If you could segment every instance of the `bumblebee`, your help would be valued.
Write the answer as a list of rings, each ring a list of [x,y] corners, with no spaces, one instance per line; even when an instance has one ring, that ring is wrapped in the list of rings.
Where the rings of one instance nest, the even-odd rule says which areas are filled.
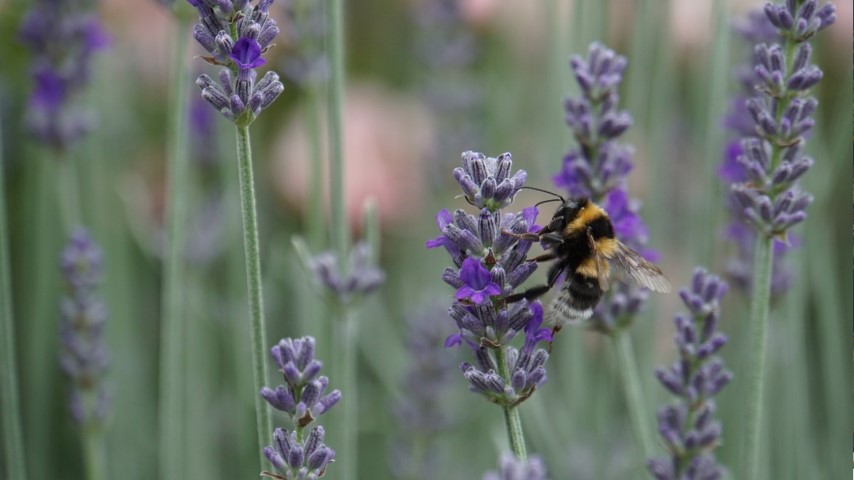
[[[659,268],[616,239],[613,225],[606,211],[588,198],[583,197],[566,200],[555,194],[562,203],[546,226],[538,232],[518,234],[503,232],[521,239],[540,242],[547,252],[526,261],[541,262],[554,261],[548,271],[546,285],[535,286],[506,298],[509,303],[525,299],[531,301],[543,295],[553,287],[564,272],[565,279],[558,293],[550,303],[544,323],[556,331],[569,324],[578,324],[590,318],[603,293],[609,289],[609,274],[612,266],[640,285],[654,291],[666,293],[671,291],[671,284]]]

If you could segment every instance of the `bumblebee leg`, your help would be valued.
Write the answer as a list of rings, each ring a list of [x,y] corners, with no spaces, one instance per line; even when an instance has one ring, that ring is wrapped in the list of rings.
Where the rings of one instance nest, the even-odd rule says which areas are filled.
[[[530,233],[532,232],[524,233],[514,233],[508,230],[501,230],[503,235],[509,236],[523,240],[538,242],[540,241],[540,235],[537,233]]]
[[[558,262],[551,265],[547,274],[547,282],[550,287],[554,286],[558,279],[561,273],[565,270],[566,266],[565,262]]]
[[[530,258],[526,260],[529,262],[543,262],[552,260],[557,258],[557,254],[553,251],[549,251],[545,253],[536,257]]]
[[[507,303],[514,303],[519,301],[523,299],[531,301],[541,296],[550,290],[552,288],[548,285],[542,285],[538,286],[532,287],[522,292],[507,296],[505,299]]]

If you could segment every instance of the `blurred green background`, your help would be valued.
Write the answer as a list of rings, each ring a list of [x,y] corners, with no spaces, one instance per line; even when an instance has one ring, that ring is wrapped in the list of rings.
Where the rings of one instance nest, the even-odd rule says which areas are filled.
[[[439,278],[447,260],[441,252],[424,250],[424,241],[435,235],[434,215],[440,208],[467,208],[450,173],[464,148],[494,156],[510,150],[516,167],[529,171],[528,185],[548,188],[572,139],[563,121],[562,98],[576,92],[566,58],[598,39],[629,58],[621,99],[635,121],[626,139],[637,148],[630,190],[645,203],[641,213],[650,227],[650,245],[662,252],[661,265],[675,286],[686,284],[696,264],[721,275],[734,247],[723,240],[725,187],[715,175],[727,135],[721,125],[729,96],[738,89],[731,68],[749,57],[749,48],[732,33],[731,24],[760,3],[743,1],[642,0],[510,2],[466,0],[460,17],[438,25],[424,15],[424,0],[364,0],[347,3],[346,198],[353,231],[359,234],[363,204],[370,197],[377,202],[382,235],[380,262],[388,277],[383,288],[359,306],[359,479],[404,478],[393,471],[402,438],[437,452],[433,477],[417,473],[410,478],[479,478],[507,447],[500,409],[469,393],[456,365],[469,354],[435,344],[435,355],[452,368],[438,407],[452,419],[447,427],[429,433],[403,430],[395,412],[411,393],[403,379],[415,366],[407,346],[413,318],[436,322],[446,335],[454,332],[452,319],[428,314],[452,295]],[[110,476],[132,480],[156,478],[159,330],[167,120],[172,107],[168,87],[175,28],[191,33],[190,22],[179,26],[168,10],[155,1],[107,0],[98,7],[114,44],[99,57],[85,101],[98,113],[99,127],[65,159],[79,169],[85,221],[105,250],[106,275],[101,291],[110,310],[107,331],[114,404],[108,435]],[[851,231],[851,2],[840,1],[838,22],[816,38],[814,60],[826,74],[814,93],[820,100],[815,131],[806,148],[817,164],[803,182],[816,198],[807,221],[795,229],[803,243],[787,260],[795,278],[789,291],[775,302],[771,320],[763,479],[831,478],[848,467],[851,425],[850,323],[852,318]],[[188,305],[186,319],[188,474],[191,479],[257,478],[258,471],[234,138],[231,126],[204,104],[210,116],[211,134],[193,143],[189,271],[184,291]],[[0,1],[0,114],[10,228],[14,311],[25,446],[31,479],[83,478],[78,437],[67,411],[67,384],[57,365],[58,257],[66,236],[59,218],[57,185],[67,167],[26,135],[22,120],[29,90],[28,54],[17,39],[17,27],[29,1]],[[576,330],[563,333],[547,366],[550,380],[521,410],[530,452],[542,455],[554,479],[608,479],[647,478],[635,450],[611,349],[598,334]],[[317,336],[319,357],[330,363],[330,319],[316,314],[316,302],[290,242],[294,235],[304,235],[310,220],[307,181],[312,88],[287,82],[285,94],[252,125],[269,342],[288,336]],[[718,458],[733,472],[739,461],[748,298],[733,289],[724,304],[722,329],[732,340],[721,353],[736,379],[718,398],[724,432]],[[673,360],[672,317],[681,302],[676,294],[654,295],[632,331],[652,426],[656,407],[668,399],[651,370]],[[429,52],[461,38],[471,50],[463,61],[445,61]],[[283,39],[269,53],[268,67],[281,73],[295,47]],[[466,108],[444,108],[434,95],[460,88]],[[194,76],[212,69],[197,58],[203,50],[190,41]],[[334,416],[321,419],[335,448]],[[517,197],[517,205],[530,205],[537,197],[528,192]],[[284,18],[284,7],[277,1],[270,10],[275,18]],[[311,251],[323,251],[329,242],[313,239]],[[197,103],[198,89],[189,83],[190,96]]]

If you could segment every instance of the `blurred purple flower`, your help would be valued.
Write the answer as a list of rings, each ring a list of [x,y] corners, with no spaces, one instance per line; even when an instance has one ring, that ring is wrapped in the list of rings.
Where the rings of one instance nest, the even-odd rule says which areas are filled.
[[[789,229],[806,219],[806,210],[813,197],[799,188],[799,180],[811,167],[814,161],[803,154],[804,143],[814,124],[812,116],[818,103],[807,91],[822,78],[822,71],[810,62],[812,49],[807,40],[836,20],[835,7],[829,3],[819,8],[815,0],[810,0],[799,6],[794,1],[783,5],[767,4],[763,11],[753,11],[744,23],[737,25],[736,29],[747,42],[754,44],[750,66],[740,66],[735,70],[742,87],[723,123],[738,139],[728,141],[719,171],[722,180],[730,186],[729,212],[732,219],[726,236],[736,242],[737,254],[728,264],[728,272],[736,285],[749,293],[752,283],[753,249],[757,235],[767,235],[783,241],[775,241],[772,277],[772,296],[778,296],[786,289],[791,277],[783,262],[783,244],[794,242],[787,240]],[[785,61],[784,45],[792,54],[789,62]],[[750,223],[753,229],[741,228]]]
[[[32,51],[32,67],[33,87],[30,97],[25,121],[30,134],[47,146],[59,151],[65,150],[88,133],[94,126],[92,112],[74,103],[89,82],[93,53],[108,47],[109,39],[95,14],[81,10],[81,4],[67,0],[42,0],[35,3],[23,19],[19,31],[20,40]]]
[[[716,410],[714,398],[732,379],[732,374],[715,355],[727,343],[727,336],[718,331],[719,323],[719,304],[727,289],[727,284],[698,267],[694,273],[690,287],[681,289],[680,296],[691,315],[678,314],[675,318],[676,332],[674,339],[680,358],[669,367],[656,369],[655,374],[662,386],[679,399],[679,403],[663,406],[658,413],[659,432],[670,456],[649,459],[647,464],[650,471],[657,480],[710,479],[722,478],[724,471],[717,463],[713,451],[720,441],[723,426],[713,418]]]
[[[483,480],[547,480],[548,478],[545,466],[542,460],[536,455],[532,456],[525,460],[521,460],[509,453],[504,453],[501,458],[499,470],[487,472],[483,477]]]
[[[553,341],[553,331],[549,328],[541,328],[544,316],[544,311],[542,306],[539,302],[535,302],[530,305],[530,309],[532,313],[532,317],[528,322],[524,328],[525,336],[525,342],[523,350],[529,353],[533,351],[538,343],[544,341],[549,342]]]
[[[60,366],[72,383],[69,402],[73,419],[84,428],[96,428],[101,426],[107,417],[112,397],[103,381],[109,366],[109,358],[103,336],[103,331],[107,316],[105,305],[96,293],[103,271],[101,250],[86,230],[78,227],[73,233],[61,256],[60,268],[65,286],[65,293],[60,302],[60,313],[59,332],[61,349],[60,354]]]
[[[639,214],[639,203],[628,196],[627,177],[634,167],[632,159],[634,151],[631,146],[620,144],[619,139],[633,124],[628,112],[620,110],[618,90],[622,82],[627,60],[601,44],[591,43],[586,59],[578,55],[571,57],[570,66],[581,91],[579,96],[567,98],[564,103],[566,119],[576,143],[564,157],[560,172],[553,177],[554,185],[566,190],[570,196],[585,196],[602,206],[612,221],[617,238],[653,262],[658,258],[657,252],[647,248],[648,230]],[[646,296],[637,286],[621,285],[607,293],[597,306],[591,319],[586,325],[605,334],[618,326],[628,326],[643,306]]]

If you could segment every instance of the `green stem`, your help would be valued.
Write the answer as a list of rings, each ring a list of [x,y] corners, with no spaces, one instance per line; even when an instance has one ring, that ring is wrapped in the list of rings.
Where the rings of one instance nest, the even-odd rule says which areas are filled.
[[[103,433],[96,430],[82,431],[83,440],[84,458],[87,480],[105,480],[108,478],[107,471],[107,461],[106,448]]]
[[[263,310],[260,257],[257,221],[255,193],[252,165],[250,137],[248,126],[237,126],[237,144],[239,179],[240,185],[248,295],[251,317],[250,321],[251,351],[253,362],[254,397],[255,401],[259,456],[262,466],[267,462],[260,449],[272,440],[272,430],[270,413],[267,404],[258,393],[268,378],[265,354],[267,347]]]
[[[747,396],[745,426],[745,445],[743,449],[743,471],[740,478],[747,479],[759,478],[759,459],[764,397],[764,387],[768,317],[769,313],[772,266],[773,262],[772,247],[773,238],[760,234],[757,238],[754,254],[753,279],[750,325],[751,333],[751,345],[747,370]]]
[[[162,313],[160,365],[160,433],[160,478],[183,478],[185,474],[187,436],[185,420],[184,403],[185,370],[183,353],[186,347],[185,302],[186,268],[184,250],[186,246],[187,204],[188,189],[187,108],[189,75],[185,60],[185,55],[188,35],[182,22],[176,22],[173,80],[171,95],[172,115],[170,119],[168,174],[167,235],[168,240],[164,273],[161,309]]]
[[[636,366],[636,361],[630,336],[626,330],[613,332],[610,336],[613,341],[617,359],[617,367],[623,387],[631,423],[642,454],[645,459],[653,456],[653,444],[647,419],[649,417]]]
[[[338,303],[336,307],[338,319],[333,329],[334,343],[338,361],[335,381],[340,382],[341,390],[345,396],[340,405],[342,421],[336,425],[343,440],[336,456],[336,463],[341,463],[336,469],[335,478],[345,480],[358,478],[358,425],[357,421],[358,405],[357,359],[355,315],[349,311],[349,307]]]
[[[511,450],[516,457],[521,460],[525,460],[527,457],[526,445],[520,416],[518,406],[504,406],[503,408],[508,438]],[[510,374],[506,359],[505,350],[506,347],[501,347],[495,350],[497,364],[500,376],[509,384],[510,380]]]
[[[21,431],[21,414],[19,403],[14,327],[10,276],[9,247],[6,212],[4,169],[2,158],[2,130],[0,130],[0,342],[2,342],[2,352],[0,356],[0,413],[0,426],[2,426],[6,479],[26,479],[26,469]]]
[[[340,266],[345,265],[348,247],[348,228],[345,206],[343,142],[344,141],[342,120],[343,112],[343,91],[345,68],[343,50],[344,46],[343,37],[344,33],[342,0],[330,0],[330,4],[327,10],[327,23],[330,28],[329,52],[331,63],[329,97],[328,108],[330,163],[331,228],[333,247],[338,255]]]
[[[71,234],[73,229],[81,225],[81,204],[79,190],[77,167],[71,155],[58,153],[55,157],[59,170],[59,187],[60,203],[59,207],[62,213],[67,234]]]

